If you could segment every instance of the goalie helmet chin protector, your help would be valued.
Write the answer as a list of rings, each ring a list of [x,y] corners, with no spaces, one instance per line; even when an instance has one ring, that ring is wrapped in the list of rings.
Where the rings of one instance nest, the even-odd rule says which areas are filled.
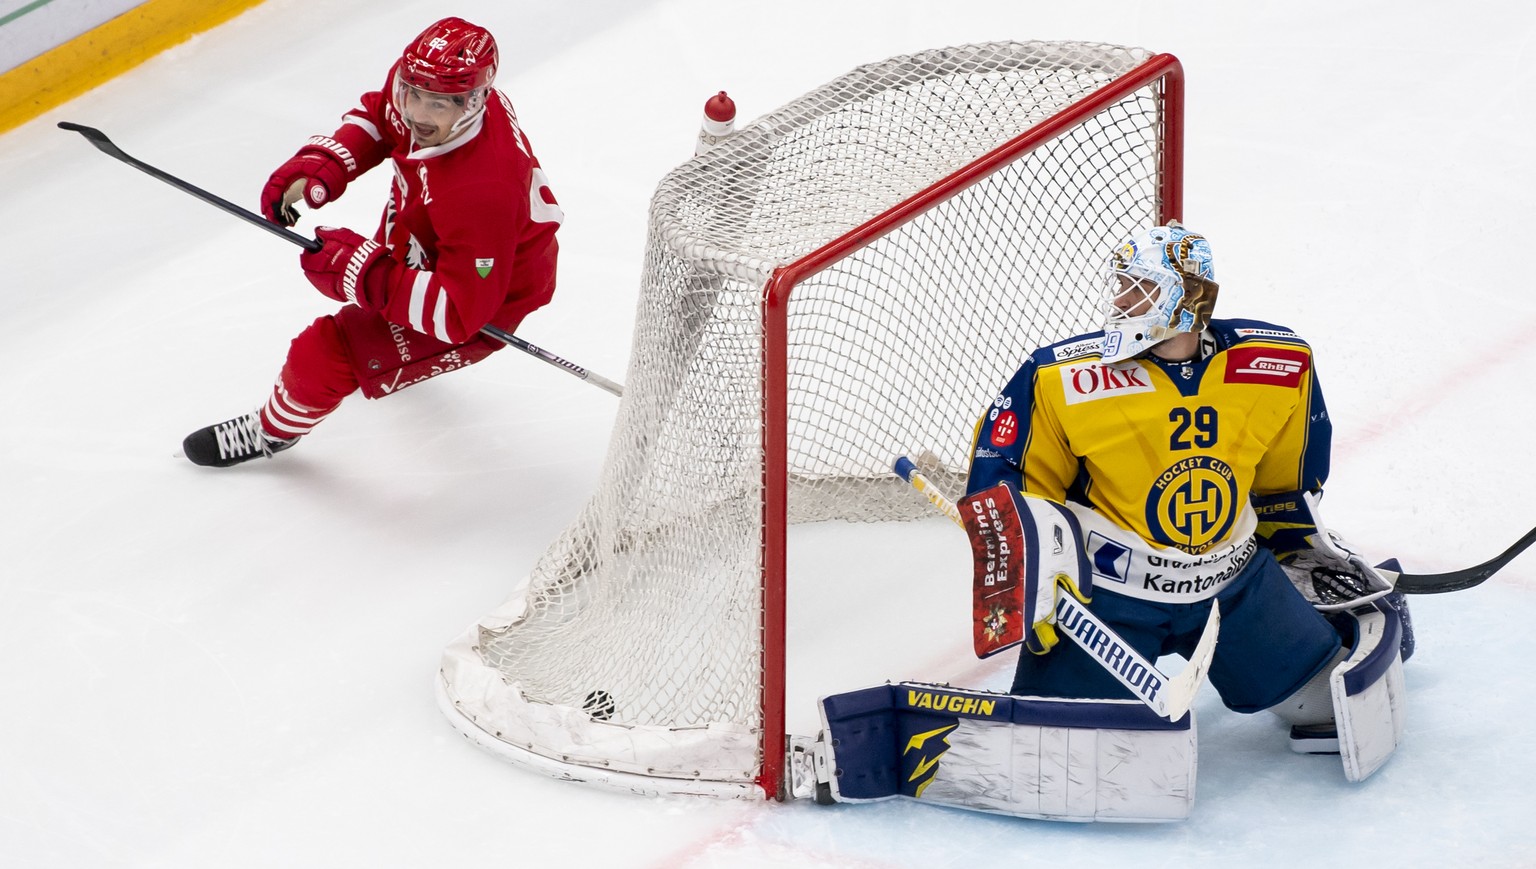
[[[1117,247],[1110,257],[1103,292],[1104,327],[1103,362],[1115,362],[1136,356],[1179,333],[1202,331],[1209,322],[1217,293],[1209,241],[1175,222],[1136,233]]]
[[[453,125],[454,132],[468,126],[484,111],[486,99],[494,80],[499,61],[496,42],[488,30],[459,18],[449,17],[430,25],[406,47],[396,68],[393,97],[396,110],[404,116],[404,94],[411,88],[431,94],[462,98],[465,113]]]

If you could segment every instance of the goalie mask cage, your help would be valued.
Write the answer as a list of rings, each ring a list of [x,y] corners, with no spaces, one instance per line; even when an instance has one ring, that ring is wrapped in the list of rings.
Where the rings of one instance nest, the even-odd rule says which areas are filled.
[[[934,482],[959,490],[967,467],[976,419],[1032,348],[1099,328],[1099,284],[1108,252],[1133,231],[1180,215],[1183,73],[1173,56],[1111,45],[1061,42],[1008,42],[934,50],[863,66],[759,119],[664,177],[651,201],[648,244],[626,386],[596,493],[501,607],[471,627],[445,651],[437,685],[439,703],[456,728],[486,749],[553,775],[647,793],[780,796],[785,759],[784,674],[786,525],[811,520],[904,521],[930,515],[927,503],[890,470],[895,456],[926,449]]]

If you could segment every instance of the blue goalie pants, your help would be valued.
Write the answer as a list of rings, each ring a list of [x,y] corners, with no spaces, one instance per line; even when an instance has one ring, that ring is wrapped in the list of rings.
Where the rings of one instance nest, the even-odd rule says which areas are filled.
[[[1268,551],[1260,548],[1237,576],[1212,598],[1192,603],[1167,603],[1132,598],[1098,586],[1088,608],[1151,662],[1167,654],[1188,658],[1197,644],[1213,599],[1220,603],[1222,628],[1207,676],[1228,708],[1245,714],[1269,708],[1294,693],[1331,661],[1341,644],[1337,631],[1296,590]],[[1123,699],[1134,697],[1093,658],[1070,640],[1064,640],[1048,653],[1038,656],[1022,650],[1010,694],[1048,697]]]

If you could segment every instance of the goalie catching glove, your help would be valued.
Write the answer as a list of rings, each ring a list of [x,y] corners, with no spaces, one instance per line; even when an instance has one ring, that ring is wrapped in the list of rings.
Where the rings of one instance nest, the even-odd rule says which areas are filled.
[[[1060,503],[1018,491],[1004,482],[964,498],[957,506],[971,542],[974,568],[973,605],[975,651],[978,657],[986,657],[1023,642],[1032,653],[1045,654],[1060,640],[1055,627],[1058,599],[1063,590],[1085,604],[1092,596],[1092,575],[1081,542],[1082,535],[1076,518]]]
[[[1378,599],[1392,592],[1394,586],[1335,532],[1322,524],[1318,507],[1321,494],[1309,491],[1254,497],[1254,505],[1260,521],[1259,532],[1297,589],[1320,611],[1336,611]]]

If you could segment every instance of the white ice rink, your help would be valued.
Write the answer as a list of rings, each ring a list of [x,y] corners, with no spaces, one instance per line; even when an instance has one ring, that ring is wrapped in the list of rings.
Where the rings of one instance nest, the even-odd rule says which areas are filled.
[[[679,0],[531,3],[524,0],[273,0],[0,138],[0,213],[8,252],[0,284],[0,867],[738,867],[1536,867],[1536,553],[1475,590],[1413,600],[1420,650],[1407,667],[1410,723],[1397,756],[1367,783],[1348,785],[1336,758],[1292,756],[1274,719],[1226,713],[1208,687],[1199,702],[1200,794],[1187,823],[1149,826],[1052,824],[896,803],[839,807],[623,796],[538,777],[473,748],[437,712],[431,686],[443,646],[502,600],[592,492],[617,404],[611,396],[516,351],[381,402],[354,399],[289,454],[222,473],[177,458],[182,436],[263,401],[292,334],[331,306],[298,272],[295,249],[98,153],[57,121],[98,126],[131,154],[248,207],[279,162],[374,87],[407,39],[441,15],[457,14],[491,27],[502,47],[501,75],[566,212],[559,293],[519,334],[618,381],[626,371],[649,195],[659,177],[691,154],[703,99],[727,88],[747,121],[862,63],[942,45],[1014,39],[1083,39],[1141,46],[1178,55],[1189,77],[1186,222],[1212,239],[1223,293],[1217,314],[1284,322],[1313,341],[1337,435],[1327,514],[1360,547],[1421,573],[1454,569],[1491,557],[1536,523],[1535,265],[1536,6],[1514,0],[1268,3],[999,0],[783,0],[770,4]],[[798,531],[819,556],[793,577],[791,729],[810,726],[809,669],[835,690],[908,677],[997,684],[1007,665],[977,663],[967,651],[968,568],[954,530],[942,518],[900,531],[948,568],[885,576],[886,609],[829,612],[814,603],[853,599],[837,585],[860,555],[839,525]],[[385,189],[381,169],[317,217],[371,232]]]

